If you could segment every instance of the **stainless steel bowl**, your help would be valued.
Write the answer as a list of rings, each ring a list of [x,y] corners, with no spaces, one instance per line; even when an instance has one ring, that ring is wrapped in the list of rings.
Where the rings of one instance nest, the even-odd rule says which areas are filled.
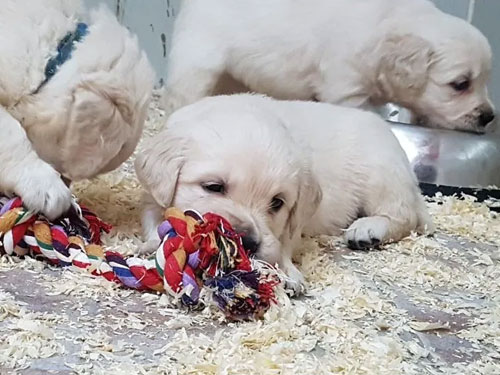
[[[377,112],[385,119],[388,121],[406,124],[412,124],[416,123],[416,119],[412,112],[405,108],[391,103],[385,105],[377,108]]]
[[[408,158],[420,182],[459,187],[468,187],[489,188],[493,186],[500,186],[500,136],[493,134],[480,135],[448,130],[434,129],[424,127],[393,122],[389,122],[391,129],[398,139]]]
[[[449,130],[429,128],[411,124],[415,122],[415,118],[410,111],[400,106],[392,104],[387,104],[376,110],[389,123],[392,130],[406,153],[419,182],[453,187],[470,188],[489,188],[500,185],[500,134],[496,133],[482,134],[484,135]]]

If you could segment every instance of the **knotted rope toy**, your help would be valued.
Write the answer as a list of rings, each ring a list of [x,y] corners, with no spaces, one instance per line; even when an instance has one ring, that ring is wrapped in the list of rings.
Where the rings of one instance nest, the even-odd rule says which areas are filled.
[[[67,215],[53,222],[24,208],[20,198],[0,197],[0,254],[30,256],[47,260],[50,264],[64,267],[73,266],[85,269],[92,274],[134,289],[167,292],[176,297],[185,305],[194,306],[200,304],[200,292],[204,287],[211,295],[213,300],[229,319],[240,320],[260,317],[275,301],[273,288],[279,283],[275,276],[265,276],[254,269],[239,235],[223,217],[210,213],[201,215],[194,211],[183,212],[174,208],[167,209],[164,216],[165,220],[157,229],[162,243],[151,258],[125,257],[117,252],[103,250],[100,239],[102,232],[109,232],[111,227],[82,205],[73,202],[73,207]]]

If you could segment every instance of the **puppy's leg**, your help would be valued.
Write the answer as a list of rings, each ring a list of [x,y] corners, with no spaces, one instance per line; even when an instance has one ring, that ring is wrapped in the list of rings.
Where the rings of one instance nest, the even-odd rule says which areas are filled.
[[[176,110],[186,105],[191,104],[204,97],[210,95],[216,84],[220,75],[220,71],[216,70],[210,70],[203,67],[192,66],[191,70],[187,70],[176,80],[172,79],[172,83],[167,86],[162,94],[161,105],[166,112],[167,116],[171,114]]]
[[[422,233],[432,233],[434,228],[425,203],[416,185],[411,183],[403,184],[390,187],[386,184],[375,186],[369,194],[365,203],[364,211],[367,216],[354,221],[345,233],[345,238],[350,248],[355,249],[368,249],[376,246],[382,243],[397,241],[415,231]]]
[[[270,231],[261,237],[259,242],[264,245],[259,246],[257,251],[255,254],[257,258],[271,265],[277,265],[281,271],[286,275],[285,279],[286,289],[290,290],[294,294],[298,294],[302,291],[304,282],[304,277],[297,267],[293,264],[292,259],[296,243],[289,237],[288,233],[284,233],[282,237],[278,240]],[[299,234],[299,241],[300,239],[300,232]]]
[[[223,49],[218,47],[218,43],[206,38],[202,40],[194,38],[190,35],[179,35],[174,42],[175,43],[170,54],[170,66],[168,74],[167,83],[161,99],[161,105],[168,115],[185,105],[191,104],[202,98],[211,94],[224,70],[225,60],[225,55]]]
[[[69,209],[71,202],[71,192],[61,178],[59,173],[50,165],[38,157],[20,123],[11,116],[4,108],[0,106],[0,130],[2,134],[0,141],[0,189],[7,194],[13,192],[22,198],[26,207],[34,211],[43,213],[50,219],[55,219]]]
[[[156,203],[151,195],[145,193],[143,196],[143,210],[141,220],[144,243],[139,249],[138,253],[141,255],[150,254],[157,250],[161,242],[158,234],[157,229],[163,220],[163,213],[164,209]]]
[[[299,269],[294,265],[291,258],[287,256],[284,256],[281,261],[279,265],[281,270],[285,273],[287,277],[286,284],[286,288],[292,290],[295,295],[298,295],[302,293],[304,289],[304,284],[305,280],[303,275]]]
[[[304,277],[302,273],[292,262],[294,250],[298,240],[300,243],[300,239],[294,238],[293,240],[289,240],[284,242],[281,248],[281,252],[279,264],[280,269],[285,273],[288,278],[286,281],[286,288],[293,291],[294,294],[297,295],[301,294],[304,290],[304,285],[305,281]]]

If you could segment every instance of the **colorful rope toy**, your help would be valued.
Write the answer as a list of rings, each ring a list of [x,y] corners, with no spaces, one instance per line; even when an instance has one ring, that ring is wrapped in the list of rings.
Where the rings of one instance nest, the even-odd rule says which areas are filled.
[[[203,288],[209,292],[217,305],[229,319],[240,320],[260,317],[275,301],[273,288],[279,283],[275,276],[265,276],[254,269],[239,235],[223,217],[209,213],[202,216],[194,211],[183,212],[174,208],[166,209],[165,220],[158,228],[161,244],[154,256],[147,259],[135,257],[123,257],[120,253],[103,250],[100,239],[101,232],[110,232],[111,227],[86,208],[74,202],[73,207],[67,215],[53,222],[24,208],[20,198],[0,197],[0,254],[42,258],[54,265],[66,267],[71,266],[85,269],[92,273],[134,289],[167,292],[179,298],[185,306],[194,306],[200,304],[200,294]]]

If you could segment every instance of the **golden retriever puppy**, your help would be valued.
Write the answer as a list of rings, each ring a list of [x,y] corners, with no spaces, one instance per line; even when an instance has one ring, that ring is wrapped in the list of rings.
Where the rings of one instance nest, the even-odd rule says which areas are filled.
[[[147,143],[136,159],[136,172],[147,192],[143,223],[146,242],[145,251],[158,248],[159,240],[156,230],[161,221],[164,208],[172,205],[184,209],[195,209],[201,212],[214,212],[227,218],[237,230],[244,233],[243,241],[245,246],[270,263],[278,263],[293,281],[294,288],[299,289],[303,276],[292,263],[292,254],[300,244],[301,235],[344,234],[347,244],[354,249],[368,249],[389,241],[396,241],[414,231],[432,231],[433,225],[404,151],[386,123],[374,113],[322,103],[294,101],[280,101],[257,95],[239,95],[210,97],[176,111],[168,120],[166,128]]]
[[[176,22],[163,105],[169,113],[178,108],[211,94],[231,77],[251,91],[269,95],[279,99],[315,100],[361,108],[369,108],[391,102],[407,107],[416,114],[420,123],[431,126],[478,132],[483,132],[494,118],[494,110],[487,92],[487,83],[491,65],[492,54],[488,41],[475,27],[463,20],[440,11],[429,0],[284,0],[190,0],[184,2]]]
[[[35,0],[29,1],[3,0],[0,9],[0,190],[4,193],[14,193],[22,197],[26,206],[51,218],[57,217],[69,207],[72,195],[60,176],[70,180],[89,178],[116,168],[132,154],[141,134],[152,89],[153,72],[145,55],[139,48],[136,37],[118,23],[115,17],[103,7],[91,13],[88,23],[81,22],[82,11],[77,0]]]

